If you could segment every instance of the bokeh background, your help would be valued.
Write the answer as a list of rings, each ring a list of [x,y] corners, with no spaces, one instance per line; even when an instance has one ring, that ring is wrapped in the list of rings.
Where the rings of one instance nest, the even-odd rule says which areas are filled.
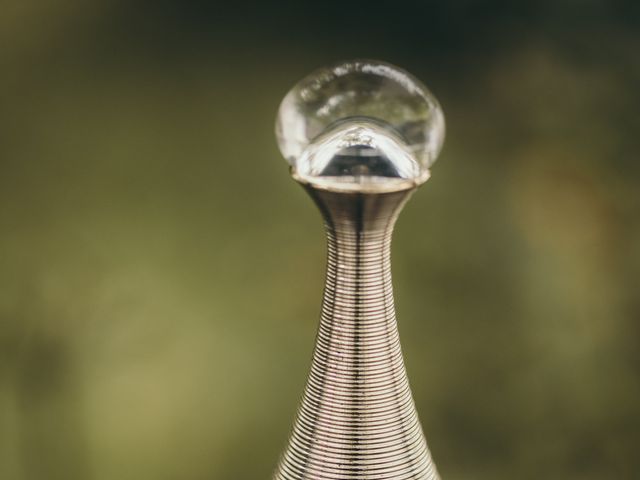
[[[318,66],[356,56],[398,63],[426,82],[444,105],[449,135],[432,177],[405,209],[397,227],[393,254],[397,307],[407,368],[430,447],[444,479],[638,479],[640,474],[640,92],[640,3],[631,1],[458,1],[180,2],[132,0],[7,0],[0,14],[0,478],[8,480],[141,480],[268,479],[285,444],[309,366],[319,310],[324,270],[324,238],[319,213],[289,175],[274,142],[273,121],[280,100],[294,82]]]

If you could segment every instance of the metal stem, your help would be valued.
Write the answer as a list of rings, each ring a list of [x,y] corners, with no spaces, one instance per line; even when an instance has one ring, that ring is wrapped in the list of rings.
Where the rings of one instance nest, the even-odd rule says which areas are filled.
[[[400,210],[416,187],[382,193],[340,192],[303,184],[321,210],[325,223],[328,241],[328,260],[321,318],[309,377],[288,446],[281,460],[274,478],[280,480],[374,479],[379,480],[438,480],[439,476],[432,461],[418,420],[403,361],[395,315],[391,276],[390,249],[393,226]]]

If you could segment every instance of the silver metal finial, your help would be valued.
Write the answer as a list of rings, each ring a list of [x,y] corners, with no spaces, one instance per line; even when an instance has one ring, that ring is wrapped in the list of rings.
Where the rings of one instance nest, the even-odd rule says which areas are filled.
[[[303,185],[322,213],[328,240],[328,260],[320,323],[309,377],[289,442],[274,476],[274,480],[438,480],[439,476],[431,458],[417,415],[403,361],[395,315],[391,277],[390,251],[393,228],[400,210],[418,186],[426,180],[444,139],[444,119],[437,101],[422,84],[403,70],[381,62],[352,61],[317,71],[297,84],[283,100],[278,117],[277,134],[282,153],[291,164],[293,177]]]

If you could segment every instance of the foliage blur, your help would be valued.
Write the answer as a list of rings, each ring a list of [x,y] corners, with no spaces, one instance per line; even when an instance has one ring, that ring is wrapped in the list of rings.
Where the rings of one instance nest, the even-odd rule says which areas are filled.
[[[274,143],[273,122],[278,103],[292,84],[318,66],[350,57],[378,58],[402,66],[426,82],[442,103],[448,123],[448,138],[431,180],[412,199],[399,220],[394,247],[394,280],[401,335],[414,395],[432,452],[444,479],[633,479],[640,473],[640,161],[640,13],[639,2],[591,1],[314,2],[179,2],[139,0],[8,0],[0,15],[0,478],[8,480],[184,480],[269,479],[285,442],[307,373],[318,317],[324,265],[324,237],[318,212],[290,177]]]

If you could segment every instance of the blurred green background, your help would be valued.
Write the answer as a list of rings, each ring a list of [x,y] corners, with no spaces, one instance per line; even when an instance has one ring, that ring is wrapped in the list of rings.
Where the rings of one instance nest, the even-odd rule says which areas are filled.
[[[434,458],[444,479],[640,479],[640,161],[640,10],[638,2],[605,1],[303,2],[181,2],[125,0],[8,0],[0,12],[0,478],[4,480],[140,480],[269,479],[283,448],[308,371],[319,311],[324,269],[324,238],[319,214],[291,178],[274,142],[273,121],[280,100],[293,83],[320,65],[354,57],[378,58],[402,66],[426,82],[444,106],[449,136],[431,179],[414,197],[399,220],[394,247],[394,282],[403,348],[416,402]]]

